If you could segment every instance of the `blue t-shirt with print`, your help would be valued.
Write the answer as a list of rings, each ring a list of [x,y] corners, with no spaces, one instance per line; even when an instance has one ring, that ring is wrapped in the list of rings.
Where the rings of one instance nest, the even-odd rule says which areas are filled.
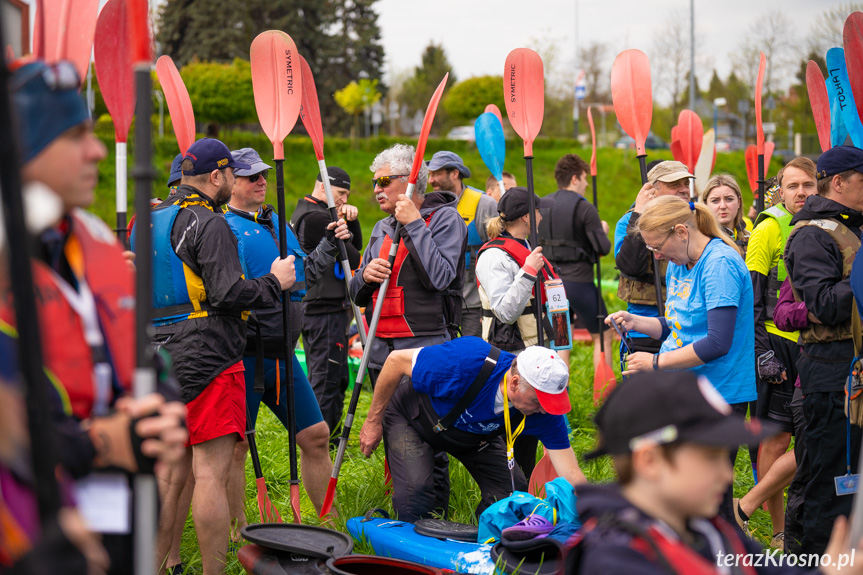
[[[616,224],[614,238],[614,254],[616,258],[622,246],[623,241],[627,234],[627,229],[633,213],[632,211],[628,211]],[[646,317],[659,317],[658,307],[654,305],[639,304],[627,302],[627,311],[635,315]],[[641,337],[648,337],[644,334],[633,330],[629,332],[630,337],[636,338]],[[651,253],[648,257],[653,257]]]
[[[685,347],[707,336],[707,311],[723,307],[737,307],[732,344],[727,354],[706,364],[691,368],[696,374],[706,376],[729,404],[740,403],[755,400],[757,396],[755,381],[753,291],[750,277],[742,257],[720,239],[714,238],[709,241],[702,254],[691,270],[669,262],[667,273],[666,321],[671,332],[662,345],[661,353]]]
[[[417,355],[412,370],[412,380],[415,390],[430,396],[432,405],[439,417],[448,414],[462,396],[467,392],[480,370],[491,348],[490,344],[477,337],[462,337],[443,344],[422,348]],[[504,427],[503,413],[494,414],[495,401],[500,382],[509,370],[515,356],[503,350],[495,367],[479,394],[460,417],[455,421],[454,426],[463,431],[480,434],[499,434]],[[547,449],[566,449],[570,447],[564,415],[534,414],[527,417],[523,434],[539,438]],[[510,416],[514,426],[522,417],[515,407],[510,407]]]

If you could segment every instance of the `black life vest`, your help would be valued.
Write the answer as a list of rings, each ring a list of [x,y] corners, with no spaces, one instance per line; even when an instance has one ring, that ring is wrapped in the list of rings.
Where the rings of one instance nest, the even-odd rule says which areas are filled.
[[[345,272],[342,268],[341,263],[338,259],[326,269],[324,276],[311,283],[307,283],[307,291],[303,301],[307,303],[323,300],[333,300],[346,301],[346,296],[344,276]],[[312,213],[325,213],[329,217],[328,206],[308,195],[298,200],[296,208],[291,217],[290,223],[295,235],[299,238],[301,227],[306,216]]]
[[[576,213],[579,209],[583,209],[582,203],[587,201],[579,193],[566,190],[560,190],[547,197],[553,198],[554,206],[548,217],[544,217],[538,226],[539,243],[543,248],[543,255],[555,263],[584,262],[595,263],[597,257],[584,248],[585,243],[576,239],[576,230],[573,225]]]

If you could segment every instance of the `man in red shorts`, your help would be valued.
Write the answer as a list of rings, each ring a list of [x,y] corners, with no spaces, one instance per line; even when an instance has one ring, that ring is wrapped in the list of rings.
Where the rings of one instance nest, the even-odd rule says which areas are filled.
[[[235,236],[226,222],[220,207],[230,199],[235,168],[248,169],[250,165],[235,161],[227,147],[219,140],[204,138],[189,147],[181,164],[183,176],[177,191],[153,210],[152,217],[153,239],[154,343],[169,351],[188,411],[188,425],[191,447],[184,462],[162,474],[160,484],[163,506],[157,543],[157,558],[161,563],[168,553],[175,520],[177,502],[191,467],[195,481],[192,509],[205,575],[223,572],[230,527],[227,486],[234,445],[244,434],[246,417],[245,388],[242,359],[246,341],[245,322],[250,309],[279,307],[281,292],[295,281],[294,256],[273,261],[269,274],[253,279],[244,279]]]

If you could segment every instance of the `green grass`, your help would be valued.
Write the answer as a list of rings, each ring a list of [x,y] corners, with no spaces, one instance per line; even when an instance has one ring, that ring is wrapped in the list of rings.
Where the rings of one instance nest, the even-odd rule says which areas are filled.
[[[346,532],[345,521],[378,506],[392,513],[391,498],[384,494],[383,475],[383,447],[379,448],[369,460],[359,453],[357,438],[371,400],[371,391],[366,382],[361,395],[353,430],[338,484],[336,529]],[[569,419],[572,428],[571,443],[580,463],[582,455],[595,447],[596,433],[592,421],[595,410],[592,400],[593,378],[592,349],[585,345],[575,345],[571,358],[570,395],[573,407]],[[290,517],[289,462],[286,431],[268,409],[262,409],[258,419],[257,441],[271,500],[284,517]],[[480,494],[475,483],[461,464],[452,458],[450,468],[452,488],[450,506],[450,520],[475,524],[474,510],[480,499]],[[190,516],[184,533],[181,554],[191,573],[200,572],[200,554]],[[582,462],[582,469],[591,483],[612,482],[614,477],[609,457],[602,457],[589,462]],[[742,497],[753,485],[749,456],[745,450],[741,450],[735,469],[735,496]],[[750,525],[759,541],[766,545],[772,534],[769,517],[765,511],[759,510],[752,515]],[[256,491],[251,463],[247,461],[246,515],[251,519],[257,519]],[[311,525],[321,524],[312,505],[303,491],[301,496],[303,523]],[[230,554],[226,572],[230,574],[244,573],[234,554]],[[373,554],[371,546],[361,541],[355,543],[354,553]],[[619,374],[617,367],[618,354],[616,345],[613,351],[615,370]]]

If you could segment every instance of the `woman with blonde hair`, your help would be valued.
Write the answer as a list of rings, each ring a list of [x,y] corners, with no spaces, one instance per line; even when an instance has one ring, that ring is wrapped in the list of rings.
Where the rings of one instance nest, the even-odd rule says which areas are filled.
[[[723,230],[735,243],[740,249],[745,260],[750,233],[746,228],[743,217],[743,204],[741,190],[734,177],[728,174],[717,174],[710,178],[702,193],[701,200],[712,211]]]

